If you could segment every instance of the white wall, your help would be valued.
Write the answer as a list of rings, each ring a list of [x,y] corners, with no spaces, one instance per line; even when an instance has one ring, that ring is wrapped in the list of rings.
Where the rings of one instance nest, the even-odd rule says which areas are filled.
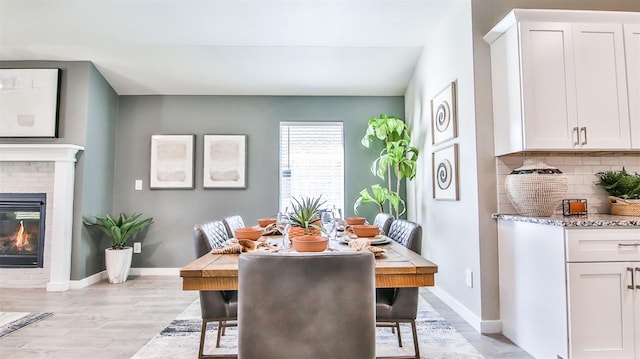
[[[417,177],[408,185],[408,217],[422,224],[424,228],[422,255],[437,264],[439,268],[435,283],[435,293],[456,310],[479,331],[482,314],[480,249],[478,168],[476,154],[476,123],[475,118],[471,0],[455,0],[437,28],[429,35],[421,58],[405,96],[405,115],[421,154]],[[431,118],[430,99],[452,81],[457,81],[458,137],[436,146],[431,145]],[[460,201],[439,201],[433,199],[432,186],[432,152],[454,143],[459,145],[458,173]],[[473,289],[465,286],[465,272],[469,268],[473,273]],[[493,319],[497,319],[497,291],[493,298],[495,307]],[[495,198],[495,186],[492,193]]]

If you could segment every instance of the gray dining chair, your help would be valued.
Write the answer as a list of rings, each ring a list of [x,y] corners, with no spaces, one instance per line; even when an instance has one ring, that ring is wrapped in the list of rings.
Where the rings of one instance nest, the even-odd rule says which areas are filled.
[[[417,310],[419,294],[419,288],[415,287],[410,287],[406,288],[380,288],[376,289],[376,316],[377,326],[382,327],[390,327],[397,333],[398,341],[398,345],[402,348],[402,341],[400,327],[400,323],[408,323],[411,325],[415,354],[415,358],[420,359],[419,346],[415,321],[417,314]],[[393,221],[389,230],[388,237],[419,254],[421,253],[422,231],[422,225],[407,220],[399,219]]]
[[[388,234],[389,232],[390,227],[394,219],[393,215],[386,213],[382,212],[377,214],[374,218],[373,225],[374,225],[380,228],[384,233],[384,234]]]
[[[365,251],[356,252],[282,253],[265,253],[253,252],[241,254],[239,260],[239,289],[240,295],[238,307],[238,354],[241,359],[269,359],[292,358],[319,359],[334,358],[367,359],[375,358],[375,307],[374,302],[375,280],[375,261],[372,253]]]
[[[245,227],[245,223],[240,215],[234,215],[232,216],[228,216],[223,219],[224,225],[226,229],[228,237],[232,238],[235,237],[235,230],[241,228]]]
[[[203,354],[204,349],[207,325],[209,322],[218,322],[216,348],[220,346],[221,336],[225,334],[225,328],[237,325],[237,315],[238,291],[199,291],[200,304],[202,320],[199,349],[198,358],[214,357]],[[228,238],[227,231],[223,221],[214,221],[197,225],[193,228],[193,235],[196,256],[200,257],[208,253],[213,249],[224,246]]]

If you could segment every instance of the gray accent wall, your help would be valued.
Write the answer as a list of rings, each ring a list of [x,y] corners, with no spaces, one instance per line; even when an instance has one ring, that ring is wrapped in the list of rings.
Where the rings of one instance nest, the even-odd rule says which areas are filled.
[[[351,216],[353,204],[361,189],[379,181],[369,171],[372,162],[377,156],[379,149],[368,150],[359,143],[365,132],[369,118],[385,113],[404,118],[404,97],[281,97],[259,96],[121,96],[119,100],[114,191],[114,212],[140,212],[155,219],[142,243],[142,254],[134,254],[133,267],[175,268],[183,266],[195,258],[192,237],[193,225],[240,213],[247,225],[255,225],[258,218],[274,215],[278,209],[278,133],[280,121],[339,121],[344,123],[345,149],[345,206],[347,214]],[[149,189],[150,138],[152,134],[195,134],[195,189]],[[204,134],[247,134],[247,189],[202,189],[203,138]],[[360,212],[372,220],[376,211],[375,207],[366,207]],[[134,191],[134,182],[138,179],[143,180],[143,191]]]

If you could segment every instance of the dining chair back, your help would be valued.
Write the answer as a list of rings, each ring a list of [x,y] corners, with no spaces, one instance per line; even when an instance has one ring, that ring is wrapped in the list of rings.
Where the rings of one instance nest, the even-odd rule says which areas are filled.
[[[372,224],[378,227],[383,231],[385,235],[389,233],[389,230],[392,223],[394,219],[392,215],[387,213],[381,212],[376,215]]]
[[[221,337],[227,327],[236,326],[237,315],[238,291],[199,291],[200,304],[202,320],[198,358],[205,358],[204,350],[207,324],[211,322],[218,322],[218,326],[216,343],[216,347],[219,347]],[[227,231],[223,222],[219,220],[197,225],[194,227],[193,232],[194,245],[196,257],[200,257],[208,253],[213,249],[224,246],[228,238]]]
[[[414,222],[402,219],[397,219],[392,222],[387,236],[397,242],[419,254],[421,253],[422,239],[422,226]]]
[[[232,216],[228,216],[223,219],[224,225],[226,229],[228,237],[232,238],[235,237],[235,230],[241,228],[245,227],[245,223],[240,215],[234,215]]]
[[[239,255],[239,288],[240,296],[238,312],[238,354],[241,359],[265,359],[294,358],[317,359],[333,358],[370,359],[375,358],[375,310],[374,301],[375,279],[375,263],[373,255],[367,251],[356,252],[284,253],[268,253],[252,252]]]
[[[397,333],[399,347],[402,347],[402,340],[400,328],[400,323],[409,323],[411,326],[414,346],[415,358],[420,359],[419,346],[415,321],[417,314],[417,310],[419,295],[419,288],[415,287],[409,287],[405,288],[380,288],[376,289],[376,316],[377,326],[384,327],[391,327],[393,331]],[[422,239],[422,228],[420,224],[406,220],[399,219],[393,221],[389,230],[388,237],[419,254],[421,253]]]

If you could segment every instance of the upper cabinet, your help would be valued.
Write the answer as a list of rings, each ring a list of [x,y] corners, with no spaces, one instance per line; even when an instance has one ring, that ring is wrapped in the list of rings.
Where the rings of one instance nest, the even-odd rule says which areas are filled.
[[[629,111],[631,127],[632,145],[634,149],[640,149],[640,21],[636,21],[635,23],[627,22],[623,25],[626,50],[626,59],[628,84]]]
[[[512,11],[486,35],[485,39],[491,46],[495,155],[501,155],[524,151],[583,151],[640,149],[640,128],[638,114],[639,88],[638,50],[640,39],[638,32],[625,24],[640,24],[640,13],[550,10],[516,10]],[[635,45],[628,43],[629,32],[635,33]],[[636,52],[625,50],[625,44],[636,48]],[[626,70],[632,61],[636,69]],[[631,133],[632,128],[635,132],[633,143]],[[635,90],[631,90],[633,80],[636,86]]]

